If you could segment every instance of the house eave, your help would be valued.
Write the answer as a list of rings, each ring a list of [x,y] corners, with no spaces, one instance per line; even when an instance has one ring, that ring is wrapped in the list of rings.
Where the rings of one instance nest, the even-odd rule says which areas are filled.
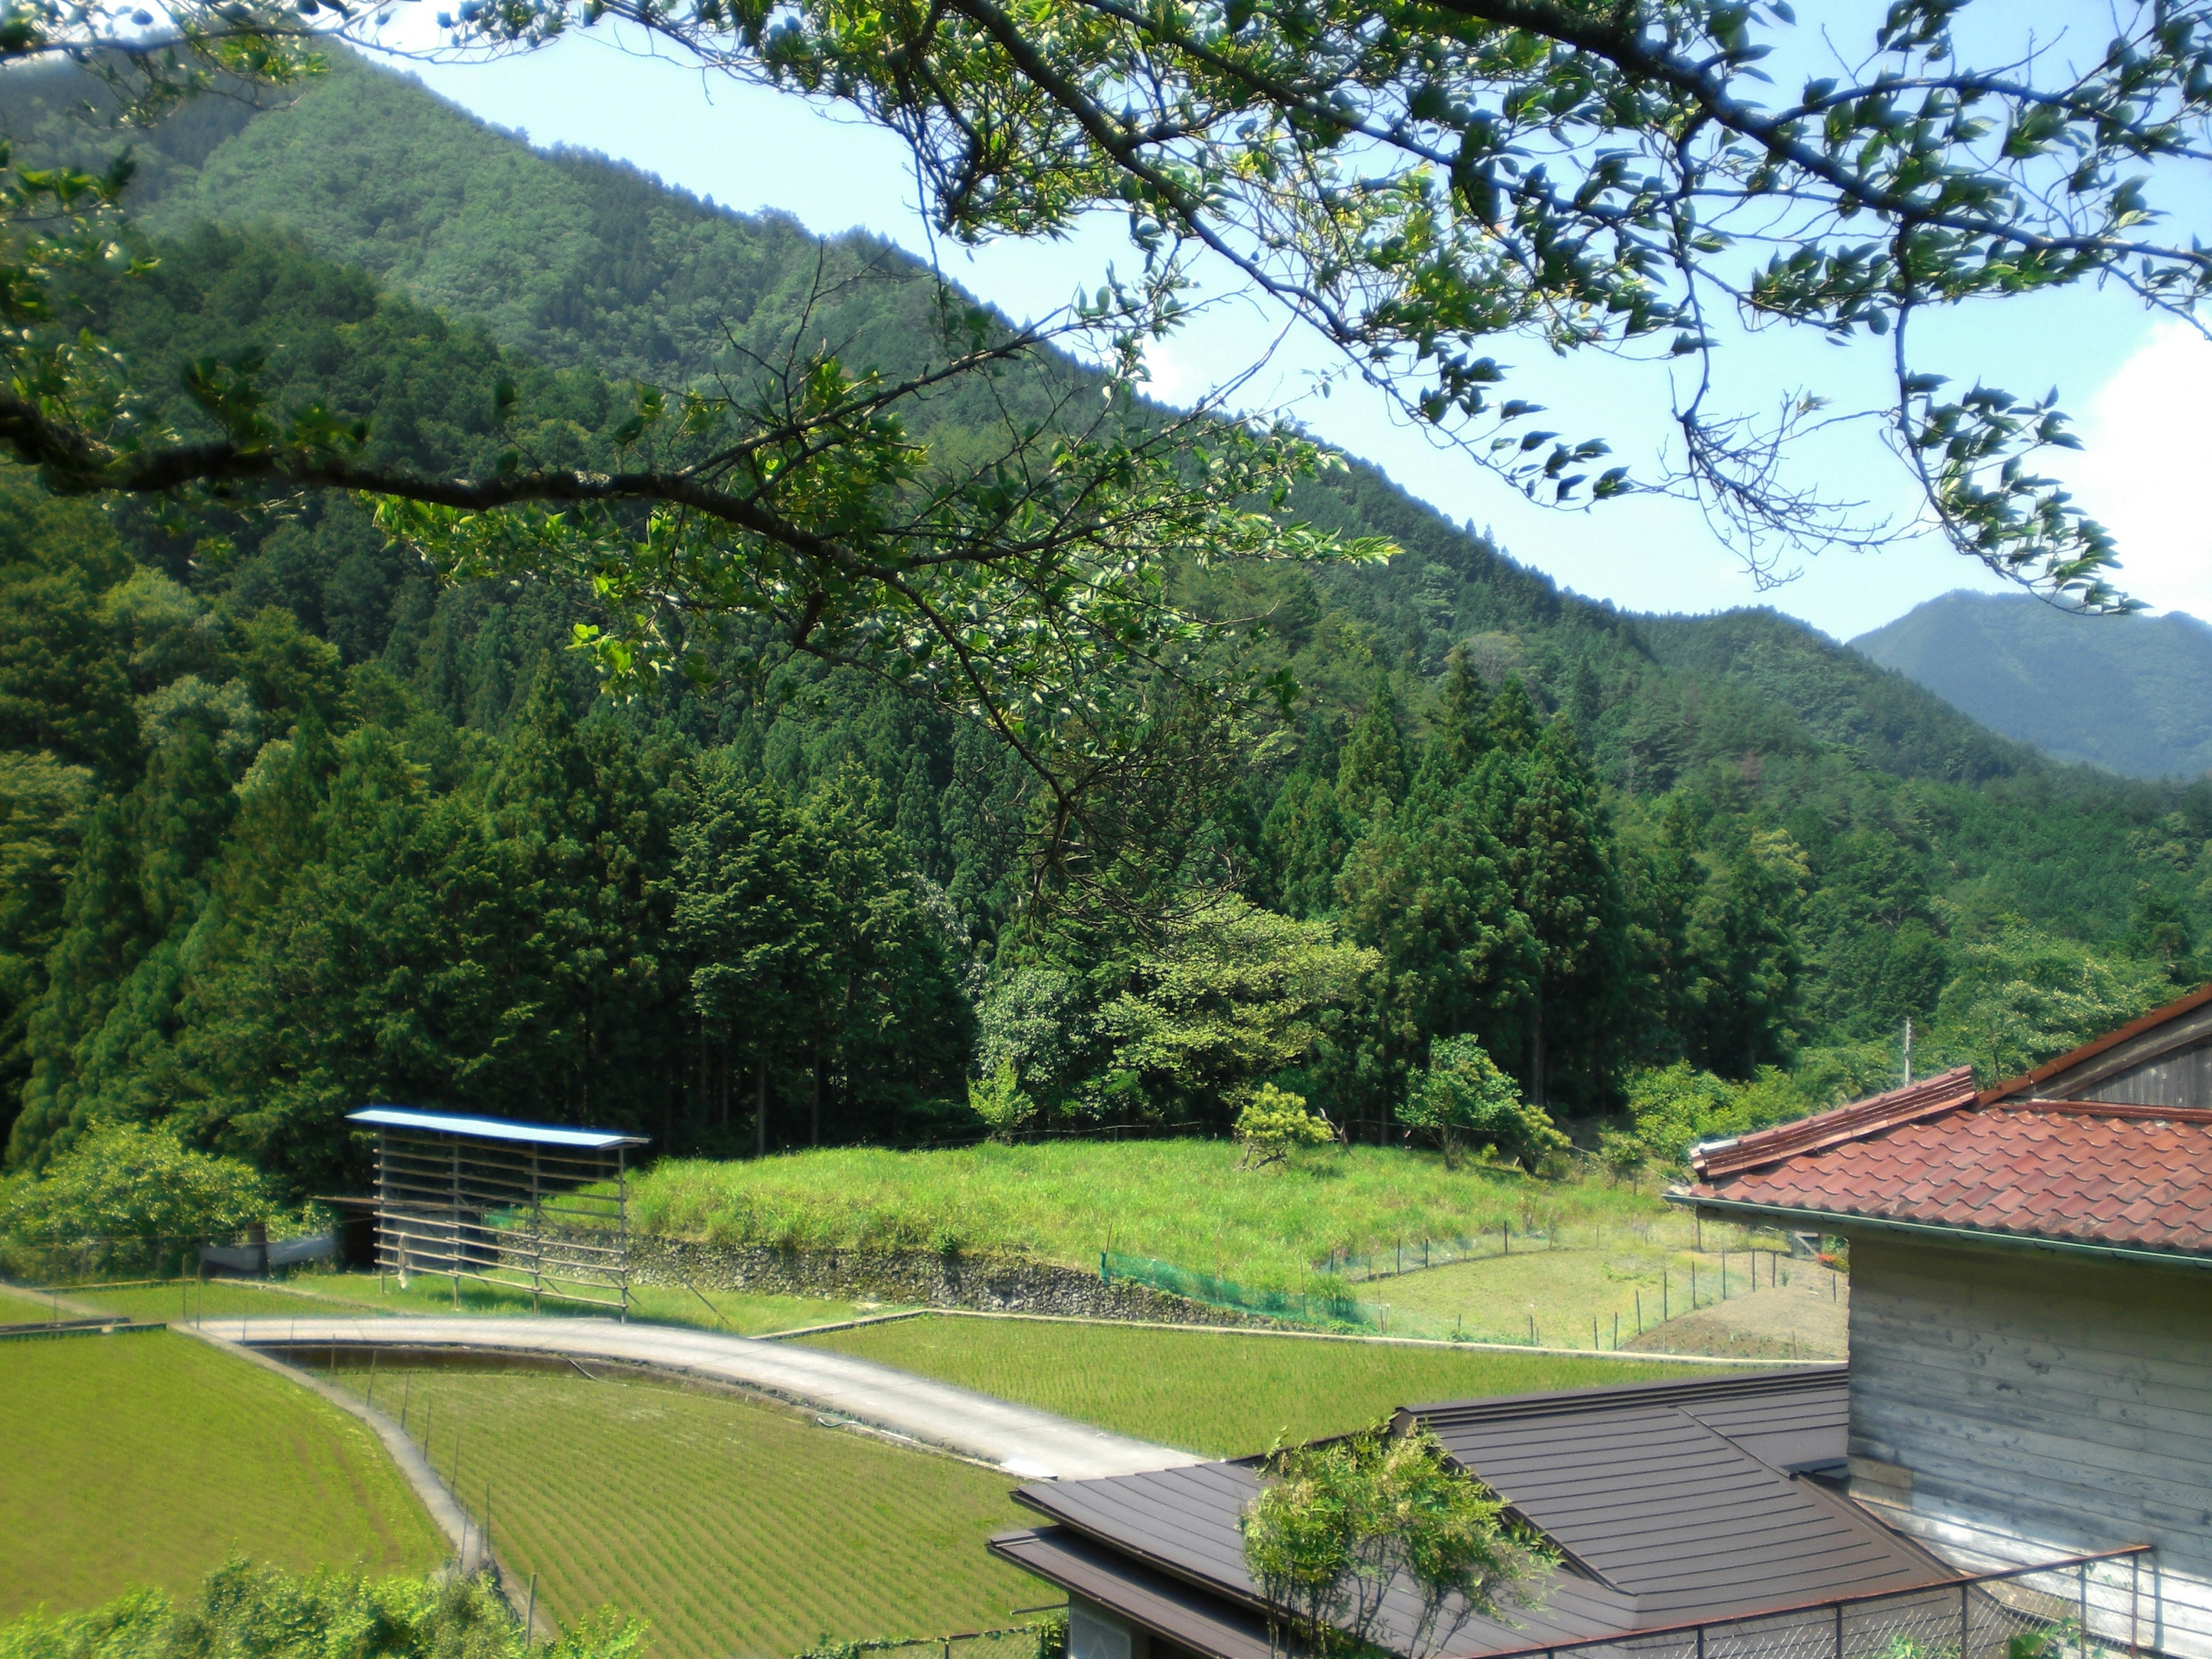
[[[1948,1243],[1998,1247],[2106,1260],[2212,1270],[2212,1255],[2158,1250],[2088,1241],[2061,1239],[1790,1206],[1770,1205],[1672,1190],[1663,1195],[1668,1203],[1729,1218],[1763,1221],[1801,1231],[1820,1231],[1842,1235],[1870,1232]]]

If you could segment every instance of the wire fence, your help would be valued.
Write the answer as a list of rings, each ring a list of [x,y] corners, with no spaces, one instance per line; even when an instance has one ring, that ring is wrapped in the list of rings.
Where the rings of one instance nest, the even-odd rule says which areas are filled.
[[[952,1659],[955,1654],[978,1659],[1065,1659],[1066,1650],[1066,1617],[1063,1609],[1053,1608],[1042,1619],[994,1629],[921,1637],[872,1638],[848,1641],[826,1640],[797,1656],[793,1659],[860,1659],[866,1655],[933,1650],[943,1659]]]
[[[1759,1290],[1793,1284],[1838,1304],[1842,1298],[1843,1275],[1819,1261],[1800,1261],[1783,1249],[1730,1246],[1709,1254],[1716,1259],[1656,1267],[1649,1295],[1641,1285],[1631,1289],[1623,1305],[1601,1313],[1588,1308],[1528,1306],[1509,1320],[1496,1314],[1420,1310],[1373,1298],[1333,1292],[1328,1285],[1370,1284],[1455,1262],[1571,1247],[1560,1236],[1530,1230],[1483,1240],[1421,1241],[1383,1256],[1333,1255],[1322,1267],[1321,1289],[1302,1291],[1255,1287],[1161,1261],[1109,1251],[1100,1254],[1101,1279],[1139,1284],[1219,1310],[1286,1323],[1418,1339],[1610,1352],[1624,1349],[1678,1316],[1718,1305]],[[1340,1269],[1345,1262],[1388,1263],[1358,1279]],[[1809,1287],[1798,1275],[1814,1274]]]
[[[286,1238],[252,1233],[65,1236],[40,1240],[0,1235],[0,1277],[47,1289],[139,1283],[172,1283],[178,1279],[228,1276],[265,1277],[308,1265],[337,1261],[343,1251],[339,1231],[331,1229]]]
[[[1496,1659],[2101,1659],[2157,1653],[2161,1631],[2151,1547],[2135,1547],[1978,1574],[1928,1588],[1827,1600],[1735,1619],[1690,1624],[1572,1644],[1533,1645]]]
[[[1756,1253],[1834,1264],[1807,1235],[1673,1217],[1632,1222],[1568,1223],[1561,1220],[1502,1218],[1486,1230],[1468,1236],[1397,1237],[1361,1251],[1337,1249],[1316,1265],[1316,1271],[1356,1284],[1461,1262],[1566,1249],[1601,1249],[1631,1243],[1639,1249],[1745,1256]],[[1740,1260],[1737,1270],[1747,1275],[1751,1269]]]

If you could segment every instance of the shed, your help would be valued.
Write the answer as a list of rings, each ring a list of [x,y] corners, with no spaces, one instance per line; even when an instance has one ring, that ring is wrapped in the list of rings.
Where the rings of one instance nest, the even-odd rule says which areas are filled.
[[[534,1309],[546,1299],[613,1308],[626,1319],[629,1285],[626,1169],[629,1150],[647,1144],[646,1138],[623,1132],[435,1112],[386,1104],[352,1112],[348,1120],[377,1132],[377,1169],[374,1210],[378,1269],[398,1276],[403,1286],[418,1274],[451,1279],[456,1305],[463,1279],[529,1292]]]
[[[1980,1091],[1965,1068],[1813,1117],[1694,1151],[1695,1183],[1671,1196],[1715,1216],[1842,1236],[1850,1251],[1849,1470],[1852,1497],[1963,1569],[2134,1545],[2154,1546],[2155,1571],[2142,1580],[2105,1574],[2087,1607],[2094,1629],[2116,1633],[2151,1595],[2150,1642],[2171,1653],[2212,1659],[2212,987],[2208,987],[2020,1078]]]

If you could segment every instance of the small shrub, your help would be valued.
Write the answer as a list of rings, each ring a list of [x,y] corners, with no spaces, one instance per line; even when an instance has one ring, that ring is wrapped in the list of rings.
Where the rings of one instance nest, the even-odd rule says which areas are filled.
[[[1337,1138],[1327,1119],[1310,1111],[1304,1098],[1267,1083],[1259,1086],[1237,1118],[1235,1133],[1243,1150],[1238,1167],[1257,1168],[1284,1163],[1295,1146],[1323,1145]]]
[[[969,1086],[969,1105],[988,1127],[994,1139],[1002,1139],[1036,1116],[1036,1102],[1021,1087],[1015,1058],[1011,1052],[1001,1052],[994,1073],[986,1079],[971,1081]]]
[[[440,1575],[372,1577],[325,1569],[304,1575],[235,1559],[208,1576],[195,1598],[181,1604],[155,1590],[139,1590],[87,1613],[27,1616],[0,1627],[0,1659],[207,1659],[207,1656],[247,1655],[266,1659],[520,1659],[529,1646],[520,1624],[488,1577],[451,1579]],[[592,1624],[569,1632],[541,1652],[549,1659],[634,1659],[646,1636],[643,1624],[604,1613]]]

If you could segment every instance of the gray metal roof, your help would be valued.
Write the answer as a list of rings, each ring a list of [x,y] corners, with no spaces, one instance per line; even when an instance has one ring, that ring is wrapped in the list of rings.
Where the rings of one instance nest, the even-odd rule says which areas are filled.
[[[568,1127],[511,1120],[432,1112],[390,1105],[374,1105],[349,1115],[349,1121],[373,1127],[405,1129],[463,1138],[591,1150],[606,1150],[647,1144],[647,1138],[611,1130]]]
[[[1564,1561],[1507,1620],[1468,1619],[1444,1650],[1456,1659],[1519,1651],[1822,1600],[1948,1582],[1954,1573],[1822,1486],[1790,1472],[1829,1467],[1843,1459],[1846,1380],[1843,1367],[1408,1407],[1399,1416],[1426,1424],[1453,1457],[1562,1548]],[[1058,1523],[999,1552],[1199,1651],[1237,1658],[1238,1649],[1209,1635],[1208,1620],[1250,1616],[1260,1599],[1244,1569],[1240,1516],[1261,1481],[1257,1462],[1245,1460],[1109,1480],[1026,1486],[1015,1497]],[[1218,1599],[1201,1620],[1159,1599],[1163,1581]]]

